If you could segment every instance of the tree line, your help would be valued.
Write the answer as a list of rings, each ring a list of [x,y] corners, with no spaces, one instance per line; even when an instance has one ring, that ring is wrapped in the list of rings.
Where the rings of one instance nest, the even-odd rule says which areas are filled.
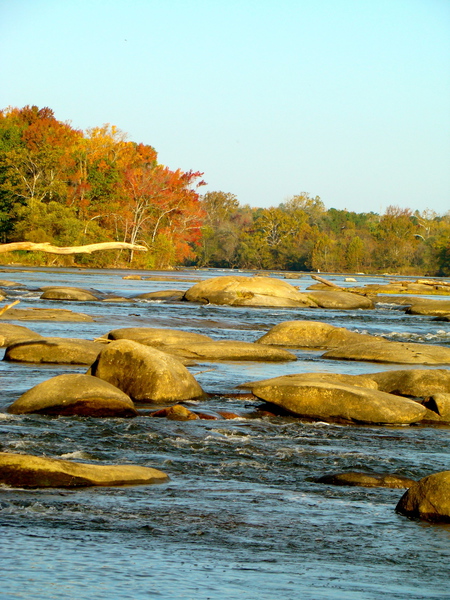
[[[393,272],[405,274],[450,275],[450,212],[440,216],[429,209],[421,212],[390,205],[383,215],[326,208],[320,198],[301,193],[276,206],[265,209],[241,205],[234,194],[221,191],[199,193],[204,183],[201,172],[173,170],[159,163],[155,149],[148,145],[128,141],[126,135],[115,126],[105,125],[82,131],[56,119],[51,108],[26,107],[0,110],[0,239],[3,243],[16,241],[45,242],[61,246],[76,246],[108,241],[117,241],[145,245],[150,252],[135,254],[129,251],[99,253],[95,255],[55,258],[33,253],[9,259],[13,262],[48,264],[69,264],[75,260],[77,264],[89,266],[132,266],[136,268],[169,268],[177,266],[335,272]]]

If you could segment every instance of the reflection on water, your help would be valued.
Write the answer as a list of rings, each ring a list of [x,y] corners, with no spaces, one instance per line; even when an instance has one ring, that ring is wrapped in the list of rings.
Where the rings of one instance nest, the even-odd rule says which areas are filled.
[[[77,599],[121,598],[210,599],[394,599],[449,598],[448,563],[450,556],[450,526],[432,526],[401,517],[393,510],[403,490],[334,487],[315,483],[315,478],[327,473],[349,470],[397,473],[416,479],[449,468],[449,429],[445,427],[375,427],[309,423],[290,417],[258,417],[256,401],[221,395],[191,407],[245,413],[245,418],[234,420],[177,422],[143,416],[131,420],[7,415],[5,408],[29,387],[62,372],[86,372],[84,367],[26,365],[0,362],[1,399],[0,404],[0,450],[95,462],[130,463],[161,468],[172,478],[164,485],[76,490],[23,490],[0,488],[2,579],[0,598]],[[121,271],[24,270],[1,275],[27,285],[26,291],[12,290],[21,296],[21,307],[61,307],[96,316],[95,323],[19,322],[42,334],[94,339],[117,327],[142,326],[181,328],[208,334],[214,338],[253,341],[280,321],[297,319],[320,320],[358,331],[449,345],[449,325],[425,317],[409,317],[395,307],[384,307],[371,311],[331,311],[308,309],[253,309],[142,302],[130,303],[61,303],[39,300],[38,286],[53,284],[90,287],[126,296],[169,288],[188,289],[194,277],[213,274],[188,272],[185,281],[168,282],[123,280]],[[322,360],[319,352],[295,351],[299,360],[294,363],[201,363],[190,368],[206,391],[227,394],[246,381],[297,372],[323,371],[357,374],[399,366]],[[305,287],[312,282],[307,276],[291,283]]]

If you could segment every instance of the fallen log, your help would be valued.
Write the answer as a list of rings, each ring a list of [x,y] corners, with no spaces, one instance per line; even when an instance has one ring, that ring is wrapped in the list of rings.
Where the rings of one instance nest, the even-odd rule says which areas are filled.
[[[96,251],[123,249],[127,249],[135,251],[147,251],[147,247],[139,245],[122,242],[108,242],[98,243],[80,246],[66,247],[59,247],[51,245],[49,242],[38,243],[28,242],[13,242],[15,243],[1,244],[0,247],[0,253],[22,250],[29,251],[38,251],[55,254],[90,254]]]
[[[338,290],[342,290],[345,289],[332,282],[316,275],[312,274],[311,273],[311,278],[320,282],[321,283]]]

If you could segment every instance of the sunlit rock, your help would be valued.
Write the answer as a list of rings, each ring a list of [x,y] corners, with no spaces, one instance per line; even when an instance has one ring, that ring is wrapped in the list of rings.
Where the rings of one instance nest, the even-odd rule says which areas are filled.
[[[382,391],[403,396],[422,397],[430,396],[436,393],[443,392],[450,393],[450,370],[444,369],[405,369],[403,370],[389,370],[370,374],[370,376],[377,384],[379,389]]]
[[[186,359],[200,360],[247,361],[262,361],[273,362],[296,361],[297,357],[292,353],[287,350],[269,347],[249,342],[244,342],[229,340],[218,341],[202,342],[179,344],[172,344],[160,347],[166,352],[175,356]]]
[[[420,480],[408,489],[397,504],[396,511],[409,517],[418,518],[433,522],[450,522],[450,471],[442,471],[428,476]]]
[[[117,340],[109,343],[101,352],[89,371],[89,373],[106,381],[119,388],[136,401],[155,403],[164,403],[168,401],[178,401],[204,397],[204,393],[200,385],[182,363],[174,357],[152,347],[130,340]]]
[[[55,300],[78,301],[96,301],[100,299],[101,294],[96,294],[89,290],[74,287],[56,286],[49,286],[42,288],[44,291],[40,299]]]
[[[291,380],[279,381],[284,378],[273,379],[246,385],[256,397],[281,407],[295,415],[315,419],[336,421],[387,424],[408,424],[420,421],[424,417],[426,410],[423,406],[416,402],[373,389],[352,385],[321,380],[320,378],[300,381]]]
[[[111,384],[96,377],[82,374],[63,374],[45,381],[35,386],[23,394],[8,408],[8,412],[14,414],[21,414],[36,413],[52,415],[103,417],[131,417],[138,416],[131,399],[123,392]]]
[[[2,346],[9,346],[9,345],[29,340],[43,339],[43,336],[31,330],[26,327],[7,323],[0,323],[0,336],[2,340]]]
[[[301,293],[293,286],[285,281],[269,277],[249,277],[232,275],[213,278],[200,282],[191,287],[185,294],[185,300],[207,304],[223,304],[236,306],[285,307],[307,307],[318,306],[305,294]]]
[[[80,339],[72,338],[46,337],[46,338],[24,341],[8,346],[6,350],[4,360],[17,362],[90,365],[94,362],[100,352],[104,347],[103,343]]]
[[[443,365],[450,364],[450,347],[413,343],[394,342],[386,340],[378,340],[373,338],[362,342],[357,341],[341,345],[337,348],[329,351],[322,355],[322,358],[331,359],[365,361],[404,364]]]
[[[169,344],[206,342],[213,341],[211,337],[198,333],[172,329],[144,327],[129,327],[110,331],[107,335],[108,339],[113,340],[126,339],[138,342],[145,345],[152,346],[161,346]]]
[[[80,463],[70,461],[23,454],[0,453],[0,483],[15,487],[32,488],[62,487],[67,488],[93,486],[114,486],[161,483],[168,481],[169,477],[163,472],[154,468],[131,465],[103,465]]]
[[[341,327],[336,327],[327,323],[315,321],[306,321],[297,320],[293,321],[286,321],[276,325],[267,333],[257,340],[256,343],[270,345],[279,345],[289,347],[328,349],[336,348],[345,343],[350,342],[354,342],[367,339],[380,339],[369,335],[352,332],[345,328]]]
[[[314,301],[320,308],[335,309],[341,309],[345,310],[354,309],[373,309],[374,307],[372,300],[362,295],[343,291],[331,291],[325,290],[323,291],[309,292],[308,297]]]

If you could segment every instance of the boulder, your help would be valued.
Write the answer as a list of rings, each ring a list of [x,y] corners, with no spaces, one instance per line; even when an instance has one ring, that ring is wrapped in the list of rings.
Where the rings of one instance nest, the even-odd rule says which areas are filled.
[[[423,299],[422,301],[414,303],[409,307],[407,308],[406,313],[413,315],[438,316],[445,316],[450,315],[450,300]]]
[[[450,471],[443,471],[428,476],[420,480],[408,489],[397,504],[396,512],[414,518],[419,518],[427,521],[436,522],[450,522]]]
[[[198,333],[172,329],[144,327],[129,327],[110,331],[107,335],[108,339],[113,340],[126,339],[138,342],[145,345],[158,347],[169,344],[186,343],[186,344],[213,341],[211,337]]]
[[[346,310],[353,309],[373,309],[374,307],[372,300],[359,294],[343,291],[325,291],[308,292],[308,297],[314,301],[320,308],[335,309],[342,309]]]
[[[352,332],[347,329],[342,327],[338,327],[325,323],[317,321],[285,321],[274,326],[271,330],[256,341],[257,344],[274,345],[279,345],[289,347],[324,349],[332,349],[349,342],[354,343],[361,340],[367,340],[380,339],[369,335]]]
[[[169,344],[160,348],[166,352],[177,357],[187,359],[204,360],[245,361],[262,361],[273,362],[296,361],[297,357],[292,353],[282,349],[267,347],[253,343],[247,342],[228,340],[218,341],[176,344]]]
[[[131,417],[138,416],[131,399],[123,392],[109,383],[96,377],[82,374],[63,374],[54,377],[35,386],[23,394],[7,409],[10,414],[20,414],[37,413],[51,415],[72,415],[96,417]]]
[[[93,322],[94,318],[88,315],[81,313],[76,313],[67,309],[52,309],[36,308],[20,309],[12,308],[0,315],[0,319],[6,320],[42,321],[75,322]]]
[[[38,363],[67,364],[91,365],[95,360],[100,352],[104,347],[103,343],[80,339],[72,338],[47,337],[42,339],[30,340],[16,343],[8,346],[5,353],[4,360],[17,362]]]
[[[41,299],[75,301],[95,301],[99,300],[99,296],[92,292],[92,291],[74,287],[56,286],[54,287],[49,286],[42,288],[45,292],[41,295]]]
[[[344,344],[323,354],[322,358],[332,359],[365,361],[406,364],[441,365],[450,364],[450,347],[415,343],[394,342],[386,340],[367,337],[371,339]]]
[[[392,488],[398,489],[408,488],[417,483],[413,480],[396,474],[372,474],[357,472],[345,472],[347,473],[342,473],[326,475],[321,477],[316,480],[317,483],[322,483],[331,485],[344,486],[377,487]]]
[[[237,388],[250,389],[266,385],[293,386],[310,382],[314,382],[318,381],[326,383],[328,382],[333,383],[363,387],[376,390],[378,389],[377,383],[371,378],[371,375],[352,375],[332,373],[300,373],[285,375],[273,378],[240,384]]]
[[[2,346],[8,346],[12,344],[28,340],[44,339],[41,335],[31,330],[26,327],[12,324],[4,323],[0,323],[0,336],[3,340]]]
[[[163,291],[158,291],[139,294],[133,297],[136,299],[140,299],[154,301],[180,301],[184,298],[185,291],[181,290],[161,290]]]
[[[441,392],[450,393],[450,370],[444,369],[407,369],[403,370],[391,370],[369,374],[370,376],[378,385],[378,389],[385,392],[402,396],[421,397],[426,397]]]
[[[275,382],[270,380],[251,386],[247,384],[255,396],[265,401],[279,406],[297,416],[315,419],[346,422],[354,422],[384,424],[410,424],[422,420],[426,412],[425,408],[416,402],[372,389],[317,379],[297,382],[281,382],[277,380],[282,378],[275,378]]]
[[[197,420],[200,418],[199,416],[182,405],[177,404],[173,406],[156,411],[151,414],[152,417],[163,417],[172,420],[180,421]]]
[[[87,373],[107,381],[129,395],[134,401],[154,403],[164,403],[172,401],[179,401],[197,398],[203,398],[205,395],[200,385],[179,360],[157,349],[129,340],[124,339],[111,342],[101,351],[97,359]]]
[[[199,302],[205,304],[211,303],[220,305],[274,307],[307,307],[318,306],[305,294],[301,293],[293,286],[285,281],[269,277],[262,277],[258,276],[250,277],[232,275],[213,278],[202,281],[189,288],[185,294],[184,299],[191,302]]]
[[[70,461],[23,454],[0,453],[0,483],[15,487],[28,488],[46,488],[50,487],[65,488],[93,486],[114,486],[161,483],[168,481],[169,477],[163,472],[153,468],[133,465],[100,465],[74,462]]]

